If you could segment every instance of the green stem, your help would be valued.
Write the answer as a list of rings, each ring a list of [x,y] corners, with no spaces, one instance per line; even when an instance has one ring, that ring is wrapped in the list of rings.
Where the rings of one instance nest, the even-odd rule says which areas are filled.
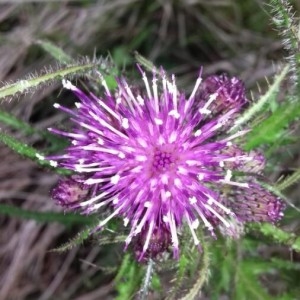
[[[143,283],[142,287],[139,294],[139,299],[142,300],[146,300],[149,291],[149,287],[151,283],[151,279],[153,271],[154,261],[151,259],[149,259],[147,266],[146,272]]]

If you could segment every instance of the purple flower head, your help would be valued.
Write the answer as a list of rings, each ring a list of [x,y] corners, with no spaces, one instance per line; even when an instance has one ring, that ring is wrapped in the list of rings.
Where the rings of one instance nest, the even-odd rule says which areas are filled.
[[[243,152],[235,143],[236,138],[243,136],[248,130],[242,130],[227,136],[225,131],[232,122],[234,116],[239,112],[241,105],[233,105],[215,114],[212,109],[223,94],[231,97],[238,103],[245,103],[244,95],[237,86],[236,80],[224,78],[216,81],[216,88],[206,89],[206,101],[195,103],[195,96],[201,86],[201,74],[197,79],[191,95],[187,96],[177,88],[174,75],[170,81],[163,70],[158,74],[153,74],[152,85],[141,69],[145,89],[133,88],[123,79],[119,79],[117,90],[111,91],[107,86],[105,80],[101,77],[105,95],[99,98],[91,93],[86,94],[68,81],[63,82],[65,88],[72,90],[79,99],[75,112],[58,104],[54,106],[70,115],[75,126],[71,132],[50,129],[50,131],[69,138],[71,145],[65,149],[65,154],[46,158],[85,177],[78,182],[94,189],[92,195],[76,203],[72,208],[87,214],[95,213],[104,208],[112,213],[98,223],[97,229],[101,229],[113,218],[118,216],[124,219],[124,226],[129,226],[129,233],[125,241],[126,247],[132,242],[140,260],[144,257],[154,257],[172,245],[174,257],[178,257],[181,231],[183,225],[187,225],[195,244],[200,247],[197,231],[200,226],[205,226],[213,236],[216,228],[222,228],[222,232],[232,235],[237,223],[250,220],[242,217],[243,203],[250,200],[248,210],[253,210],[255,200],[263,206],[255,212],[272,216],[268,220],[275,221],[281,217],[281,205],[266,205],[263,195],[269,193],[261,187],[235,177],[235,171],[244,170],[253,161],[256,166],[260,161],[255,155]],[[222,196],[220,186],[241,191],[236,205],[226,205],[227,201]],[[234,89],[228,92],[228,85]]]
[[[234,189],[228,190],[226,194],[221,196],[225,199],[219,201],[227,202],[227,205],[233,209],[236,213],[237,218],[242,222],[268,222],[273,223],[280,219],[283,215],[283,210],[285,207],[284,203],[280,199],[280,198],[264,188],[249,178],[249,190],[247,193],[242,189],[238,187]]]
[[[227,161],[225,162],[225,166],[230,169],[234,169],[246,173],[259,174],[264,170],[265,166],[265,159],[262,153],[258,152],[260,151],[252,150],[247,153],[248,157],[248,160],[239,161],[238,157],[241,157],[244,153],[244,151],[240,148],[235,145],[232,145],[220,151],[220,154],[225,155],[223,154],[227,155],[238,158],[231,161]]]
[[[63,207],[71,209],[71,208],[75,206],[75,207],[88,196],[89,191],[90,187],[82,183],[84,181],[83,180],[82,176],[77,175],[73,175],[73,176],[66,178],[60,179],[58,183],[54,189],[52,191],[52,197],[55,201],[55,202]]]
[[[212,109],[214,116],[222,111],[227,111],[233,108],[241,109],[248,101],[245,94],[246,93],[244,85],[242,81],[235,77],[231,77],[231,78],[224,74],[220,75],[212,75],[206,78],[203,82],[197,94],[197,101],[206,102],[210,95],[214,94],[216,98],[211,106],[211,111]]]
[[[171,243],[171,237],[170,232],[164,224],[159,227],[155,227],[152,232],[149,238],[148,235],[149,230],[147,227],[143,229],[136,239],[134,241],[134,252],[137,259],[147,261],[148,257],[153,259],[164,252],[168,248]],[[148,238],[150,239],[148,248],[144,251],[144,245]]]

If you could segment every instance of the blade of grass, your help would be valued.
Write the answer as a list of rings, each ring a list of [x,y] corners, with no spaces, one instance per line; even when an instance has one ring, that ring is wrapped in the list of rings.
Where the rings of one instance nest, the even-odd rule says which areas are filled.
[[[37,45],[41,46],[42,49],[48,53],[54,58],[60,62],[60,63],[69,64],[71,63],[73,59],[68,55],[60,48],[55,45],[49,41],[45,40],[37,40],[36,43]]]
[[[20,120],[14,116],[6,112],[0,110],[0,122],[1,122],[11,127],[12,128],[17,129],[22,131],[26,134],[28,135],[32,134],[36,132],[36,130],[28,124],[27,123]]]
[[[0,141],[7,145],[11,149],[19,154],[24,156],[32,160],[37,162],[40,165],[44,167],[55,168],[55,171],[60,174],[67,175],[67,174],[71,174],[70,171],[64,169],[58,168],[56,168],[56,162],[52,161],[45,160],[43,155],[42,155],[35,149],[2,132],[0,132]]]
[[[95,224],[97,220],[95,216],[84,216],[70,213],[48,212],[43,212],[27,210],[13,206],[5,204],[0,204],[0,214],[2,215],[24,219],[34,220],[38,222],[43,222],[47,223],[56,222],[60,223],[66,226],[77,225],[91,225]]]
[[[1,122],[9,126],[10,128],[20,130],[18,131],[24,132],[25,135],[28,135],[37,134],[51,144],[48,146],[49,153],[56,152],[61,149],[65,148],[68,144],[66,140],[60,137],[45,130],[40,130],[36,129],[29,124],[25,122],[6,112],[0,110],[0,122]]]

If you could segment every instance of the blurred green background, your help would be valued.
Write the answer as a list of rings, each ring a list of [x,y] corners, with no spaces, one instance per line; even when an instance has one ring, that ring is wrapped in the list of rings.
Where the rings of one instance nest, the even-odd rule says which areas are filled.
[[[176,74],[180,88],[190,91],[202,65],[204,75],[226,73],[237,76],[243,80],[249,92],[248,96],[255,99],[268,88],[267,80],[271,81],[287,55],[282,46],[280,35],[271,20],[272,3],[268,1],[252,0],[235,1],[231,0],[156,0],[152,1],[124,0],[105,1],[0,1],[0,80],[3,84],[50,71],[59,64],[42,45],[40,41],[48,41],[59,47],[75,61],[84,60],[85,55],[91,58],[110,57],[115,64],[118,73],[136,74],[134,51],[138,52],[158,66],[162,66],[170,73]],[[37,222],[33,220],[3,214],[0,219],[0,300],[57,299],[91,300],[95,299],[114,299],[116,295],[113,280],[123,255],[121,245],[99,247],[96,240],[89,240],[82,245],[62,254],[48,251],[71,239],[82,227],[80,221],[51,222],[54,217],[50,215],[47,222]],[[300,299],[299,280],[299,254],[292,252],[287,246],[273,245],[268,241],[260,242],[256,235],[253,240],[245,240],[241,246],[228,246],[228,253],[222,253],[222,241],[216,244],[212,259],[214,267],[219,265],[220,269],[213,270],[211,279],[200,299],[270,299],[277,296],[281,299]],[[39,167],[35,163],[16,154],[0,143],[0,200],[2,204],[8,204],[25,210],[45,212],[63,212],[51,202],[50,191],[57,181],[59,175]],[[1,109],[10,113],[40,130],[67,121],[66,116],[55,111],[53,103],[61,101],[71,106],[74,99],[61,88],[61,81],[57,80],[38,89],[34,89],[13,99],[1,102]],[[299,167],[299,140],[292,145],[278,151],[271,158],[269,177],[272,181],[292,173],[294,168]],[[287,262],[279,271],[267,265],[250,260],[244,262],[243,272],[238,273],[234,268],[235,261],[250,253],[254,259],[263,257],[271,262],[274,257]],[[38,134],[28,132],[26,136],[0,123],[0,129],[41,150],[46,145]],[[149,295],[149,299],[162,299],[171,285],[169,272],[162,276],[162,285]],[[283,225],[285,229],[298,233],[300,227],[297,215],[291,211]],[[299,191],[297,186],[289,189],[289,196],[297,206]],[[295,12],[300,12],[300,1],[293,1]],[[271,271],[256,278],[265,268]],[[237,286],[244,290],[232,292]],[[250,250],[242,253],[241,247]]]

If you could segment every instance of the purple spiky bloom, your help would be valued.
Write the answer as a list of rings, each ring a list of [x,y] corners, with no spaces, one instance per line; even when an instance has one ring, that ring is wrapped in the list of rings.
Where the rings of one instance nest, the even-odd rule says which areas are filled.
[[[230,110],[232,108],[240,108],[246,105],[248,101],[245,94],[245,88],[244,84],[241,80],[236,77],[229,77],[225,74],[220,75],[212,75],[207,77],[203,82],[196,95],[196,101],[204,102],[211,94],[215,94],[216,98],[210,107],[214,114],[216,114]]]
[[[84,184],[84,180],[82,176],[77,175],[73,175],[67,178],[60,179],[58,183],[52,191],[52,197],[55,201],[58,204],[65,208],[70,208],[86,199],[89,193],[90,187]]]
[[[137,259],[141,260],[146,261],[150,258],[155,258],[162,253],[168,248],[171,243],[171,235],[169,229],[163,224],[159,227],[155,227],[151,235],[149,244],[148,248],[144,251],[144,245],[147,239],[148,231],[148,227],[144,228],[138,236],[133,240],[134,244],[134,253]]]
[[[284,206],[280,198],[260,185],[249,178],[249,190],[246,194],[243,188],[237,187],[228,191],[226,195],[222,195],[223,199],[220,201],[223,201],[234,210],[237,217],[243,222],[268,222],[272,223],[276,222],[281,215],[283,210]]]
[[[129,233],[125,242],[127,247],[131,241],[135,243],[135,250],[140,260],[145,256],[154,257],[172,244],[175,258],[179,256],[179,236],[183,225],[187,224],[196,245],[200,247],[196,229],[201,223],[214,235],[215,228],[220,227],[225,234],[234,235],[237,224],[248,221],[262,221],[261,215],[269,216],[262,220],[275,222],[282,216],[283,203],[258,184],[235,177],[235,172],[261,172],[260,163],[264,164],[264,158],[255,152],[247,153],[241,150],[235,143],[236,138],[241,138],[248,130],[240,130],[228,136],[224,133],[234,124],[234,118],[246,102],[244,87],[239,80],[226,77],[213,77],[201,88],[201,73],[189,97],[177,89],[174,75],[170,81],[163,70],[158,74],[153,74],[152,87],[141,69],[145,88],[132,87],[123,79],[118,80],[118,88],[113,92],[109,90],[105,81],[101,76],[105,92],[101,98],[83,92],[68,81],[63,81],[64,87],[73,91],[80,101],[76,104],[77,110],[73,111],[58,104],[54,106],[71,115],[71,120],[75,125],[71,133],[53,129],[48,130],[71,139],[71,145],[65,149],[65,154],[48,158],[52,163],[79,173],[82,177],[77,181],[80,187],[91,186],[94,191],[91,196],[83,201],[72,201],[64,206],[87,214],[96,213],[102,208],[107,208],[113,212],[98,224],[97,229],[103,228],[111,218],[118,216],[123,218],[125,226],[129,226]],[[239,190],[237,202],[228,202],[221,191],[226,187]],[[256,204],[261,205],[261,209],[254,209]]]

